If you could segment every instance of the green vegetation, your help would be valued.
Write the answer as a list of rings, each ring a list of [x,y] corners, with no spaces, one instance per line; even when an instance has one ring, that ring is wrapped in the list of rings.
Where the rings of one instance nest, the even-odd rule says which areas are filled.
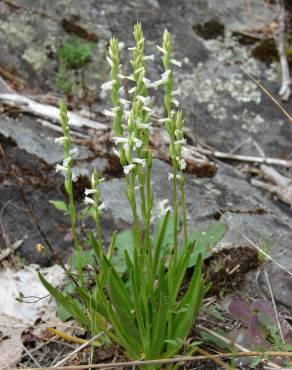
[[[92,56],[93,50],[93,44],[76,37],[70,39],[63,44],[58,51],[58,61],[59,65],[57,74],[55,78],[55,84],[58,90],[62,93],[68,95],[75,93],[78,79],[75,72],[77,72],[77,76],[82,74],[82,70],[90,61]]]

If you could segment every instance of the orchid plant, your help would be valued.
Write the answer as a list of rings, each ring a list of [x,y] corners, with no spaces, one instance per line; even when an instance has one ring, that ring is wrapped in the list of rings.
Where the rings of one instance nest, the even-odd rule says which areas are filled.
[[[57,141],[63,144],[65,157],[63,165],[56,168],[65,172],[65,188],[68,194],[74,244],[77,257],[77,279],[73,293],[79,297],[78,302],[68,295],[62,294],[40,275],[41,280],[52,296],[66,308],[72,316],[94,334],[101,331],[108,338],[120,345],[131,359],[148,359],[167,358],[177,354],[182,347],[197,317],[205,291],[202,274],[202,259],[200,254],[185,294],[180,291],[195,246],[193,241],[189,242],[188,237],[184,185],[184,171],[187,165],[182,156],[183,145],[186,143],[183,132],[184,120],[177,98],[179,91],[173,89],[173,67],[180,67],[181,63],[173,59],[171,37],[168,31],[164,32],[162,47],[157,47],[162,56],[164,71],[158,81],[151,82],[147,77],[147,63],[153,61],[154,56],[144,54],[145,42],[141,26],[138,22],[134,27],[135,46],[129,49],[132,55],[131,62],[132,74],[126,77],[122,72],[118,39],[114,37],[110,40],[108,61],[110,68],[110,80],[102,85],[104,92],[111,92],[112,108],[104,113],[113,120],[113,131],[114,153],[118,156],[125,175],[126,195],[132,211],[133,219],[133,252],[130,256],[126,249],[123,259],[127,267],[126,276],[121,275],[115,266],[113,256],[115,248],[115,233],[107,252],[100,223],[101,213],[104,207],[98,187],[101,180],[95,170],[92,175],[91,188],[85,190],[85,202],[90,205],[96,226],[96,234],[92,230],[88,234],[88,243],[93,248],[98,264],[94,288],[89,290],[83,280],[84,272],[80,255],[80,245],[76,232],[76,213],[73,196],[73,188],[74,173],[72,168],[75,154],[71,147],[68,116],[64,102],[60,107],[60,116],[64,136]],[[149,139],[152,123],[152,99],[148,92],[161,86],[164,90],[165,117],[161,120],[170,138],[169,153],[172,165],[172,172],[167,175],[172,183],[173,219],[173,237],[171,249],[167,256],[167,266],[165,252],[162,247],[171,214],[170,208],[165,213],[156,238],[151,235],[151,223],[154,198],[151,183],[152,153],[149,147]],[[130,81],[131,86],[127,94],[133,97],[130,102],[126,97],[124,83],[126,79]],[[183,221],[183,243],[179,242],[179,218]]]

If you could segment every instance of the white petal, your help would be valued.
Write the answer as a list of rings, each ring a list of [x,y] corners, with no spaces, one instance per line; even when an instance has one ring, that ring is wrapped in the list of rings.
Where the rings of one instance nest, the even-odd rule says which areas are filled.
[[[118,150],[114,149],[113,150],[114,154],[118,157],[120,158],[120,154]]]
[[[106,82],[101,85],[101,89],[104,91],[111,90],[113,85],[117,82],[115,80],[111,80],[111,81]]]
[[[135,92],[136,90],[136,86],[135,86],[129,90],[128,93],[131,94]]]
[[[186,144],[187,140],[186,142],[186,139],[183,139],[175,141],[176,146],[177,145],[181,145]]]
[[[141,148],[143,144],[143,142],[137,138],[134,137],[133,140],[134,143],[136,148]]]
[[[151,101],[151,98],[148,96],[146,97],[139,95],[138,94],[137,99],[142,102],[145,106],[149,105]]]
[[[171,101],[177,108],[179,105],[179,101],[177,99],[173,98],[172,97]]]
[[[55,168],[56,168],[56,172],[65,172],[66,173],[67,172],[67,168],[59,164],[57,164]]]
[[[131,170],[132,171],[135,167],[135,164],[129,164],[131,165],[127,165],[123,167],[124,172],[125,174],[129,174]]]
[[[181,94],[181,90],[179,87],[178,89],[173,91],[172,94],[172,96],[177,96],[175,95],[180,96]]]
[[[107,55],[106,59],[110,66],[111,67],[113,67],[113,63],[112,59],[110,59]]]
[[[180,160],[180,166],[181,170],[185,170],[187,166],[187,164],[183,158]]]
[[[68,156],[70,157],[65,158],[63,161],[63,165],[66,169],[67,168],[69,164],[72,160],[72,157]]]
[[[94,200],[86,196],[84,199],[84,202],[87,204],[94,204]]]
[[[143,166],[141,167],[146,167],[146,160],[141,158],[134,158],[133,161],[133,163],[140,164]]]
[[[103,114],[108,117],[113,118],[115,117],[115,112],[112,110],[105,110],[107,109],[103,110]]]
[[[123,137],[113,137],[112,140],[114,141],[116,145],[121,143],[124,144],[122,143],[127,143],[128,139]]]
[[[67,138],[63,136],[64,137],[55,138],[55,143],[59,144],[63,144],[65,140],[66,142]]]
[[[79,151],[77,147],[73,147],[75,148],[70,149],[69,153],[72,158],[76,158],[79,154]]]
[[[167,52],[166,50],[158,45],[156,46],[158,50],[164,54],[168,53]]]
[[[147,55],[149,56],[144,56],[143,60],[144,58],[144,61],[149,61],[147,60],[154,61],[155,57],[154,55]]]
[[[105,203],[103,202],[98,206],[98,210],[99,212],[105,209],[107,209],[107,207]]]
[[[182,62],[178,61],[174,59],[170,59],[170,63],[179,67],[181,67],[182,66]]]
[[[85,189],[85,192],[84,192],[86,196],[90,195],[91,194],[97,193],[97,189]]]

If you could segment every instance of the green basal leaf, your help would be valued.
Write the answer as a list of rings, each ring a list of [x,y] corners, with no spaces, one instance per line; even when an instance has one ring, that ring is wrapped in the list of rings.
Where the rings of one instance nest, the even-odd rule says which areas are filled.
[[[58,317],[64,322],[65,322],[71,319],[72,317],[72,316],[69,311],[66,310],[63,305],[59,305],[56,312],[57,316]]]
[[[65,216],[66,215],[70,215],[70,211],[66,203],[62,201],[56,200],[50,200],[49,202],[58,210],[63,212]]]
[[[133,261],[134,248],[134,244],[133,239],[132,230],[124,230],[124,231],[117,233],[115,241],[116,254],[112,256],[112,263],[115,268],[115,269],[119,274],[123,274],[126,272],[127,268],[125,260],[125,252],[126,250],[131,261]]]
[[[94,266],[96,265],[95,258],[94,259],[95,255],[94,250],[91,249],[91,250],[84,251],[83,249],[80,254],[80,255],[82,266]],[[73,269],[77,269],[77,259],[76,255],[73,255],[71,258],[71,265]]]
[[[85,314],[84,314],[81,306],[80,303],[74,300],[70,297],[66,296],[61,293],[55,288],[43,277],[41,273],[38,273],[39,278],[41,282],[58,303],[64,307],[72,316],[75,320],[81,323],[84,327],[88,328],[89,323],[88,319]]]
[[[212,252],[212,247],[218,242],[222,239],[228,227],[224,224],[219,222],[217,222],[205,227],[192,232],[189,236],[188,241],[191,242],[195,241],[196,242],[195,246],[194,251],[191,256],[188,267],[196,266],[197,259],[199,254],[205,259],[211,256]]]

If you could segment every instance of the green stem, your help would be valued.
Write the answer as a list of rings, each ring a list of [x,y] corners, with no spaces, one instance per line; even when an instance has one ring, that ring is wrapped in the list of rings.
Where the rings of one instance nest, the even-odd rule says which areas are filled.
[[[180,185],[181,199],[181,203],[183,214],[183,220],[184,238],[184,243],[185,249],[188,245],[188,241],[187,222],[187,215],[185,197],[184,185],[184,181],[180,180]],[[183,176],[182,172],[181,175],[182,176]]]

